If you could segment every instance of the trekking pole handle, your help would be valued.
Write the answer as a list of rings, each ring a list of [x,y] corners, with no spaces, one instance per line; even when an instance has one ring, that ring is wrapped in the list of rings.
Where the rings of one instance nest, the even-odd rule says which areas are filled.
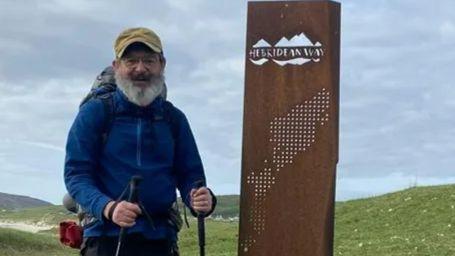
[[[199,180],[195,182],[194,185],[196,189],[198,189],[205,186],[205,184],[204,180]]]
[[[130,191],[129,196],[127,201],[133,203],[139,202],[138,201],[138,190],[139,184],[143,179],[141,176],[137,175],[133,176],[132,177],[129,184],[130,184]]]
[[[200,256],[205,256],[205,228],[204,217],[205,219],[204,213],[197,212],[198,216],[197,218],[198,220],[198,236],[200,251]],[[198,189],[205,186],[205,184],[204,180],[200,180],[196,182],[195,183],[195,188]]]
[[[199,180],[194,183],[194,188],[197,190],[202,187],[205,187],[205,181],[203,180]],[[198,216],[202,216],[204,215],[198,212]]]
[[[138,175],[134,175],[136,176],[132,176],[131,181],[130,179],[129,186],[130,192],[127,201],[133,203],[138,202],[138,190],[139,184],[142,180],[143,178]],[[119,237],[117,246],[115,254],[115,256],[119,256],[121,248],[124,238],[126,234],[126,228],[121,228],[119,233]]]
[[[194,183],[194,188],[197,190],[202,187],[205,187],[205,181],[203,180],[199,180]],[[204,214],[198,212],[198,216],[203,216]]]

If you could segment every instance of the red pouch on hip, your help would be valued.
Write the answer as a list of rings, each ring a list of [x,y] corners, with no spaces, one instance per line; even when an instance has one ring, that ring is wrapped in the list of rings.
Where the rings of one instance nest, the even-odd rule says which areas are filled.
[[[64,221],[59,223],[59,232],[60,242],[65,245],[70,247],[80,249],[82,243],[83,237],[83,231],[82,227],[77,224],[76,222],[72,221]]]

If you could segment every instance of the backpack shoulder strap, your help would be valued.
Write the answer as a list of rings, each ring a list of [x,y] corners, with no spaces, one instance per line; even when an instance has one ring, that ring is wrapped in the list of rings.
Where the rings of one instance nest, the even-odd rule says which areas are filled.
[[[173,104],[166,100],[163,103],[163,112],[165,121],[169,123],[172,135],[175,141],[178,137],[179,133],[179,125],[178,118],[177,114],[178,114],[177,110],[173,105]]]
[[[113,93],[107,93],[105,94],[99,95],[98,97],[101,101],[103,105],[105,115],[103,127],[101,137],[102,135],[102,140],[103,146],[107,141],[107,139],[115,117],[114,103],[113,100]]]
[[[79,106],[80,107],[90,100],[91,99],[95,98],[99,98],[104,95],[107,94],[109,94],[115,91],[116,89],[116,85],[111,83],[105,83],[101,85],[100,85],[97,87],[92,88],[88,94],[84,97]]]

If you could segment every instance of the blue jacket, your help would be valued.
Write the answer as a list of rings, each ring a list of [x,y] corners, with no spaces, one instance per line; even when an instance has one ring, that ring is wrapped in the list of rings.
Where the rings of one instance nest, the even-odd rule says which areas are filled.
[[[100,99],[96,98],[89,101],[82,106],[69,132],[66,148],[66,155],[64,173],[65,184],[70,195],[88,212],[98,220],[84,229],[84,237],[108,235],[117,236],[119,232],[119,227],[103,217],[103,210],[107,203],[118,198],[133,175],[140,175],[144,178],[139,187],[139,199],[147,211],[154,218],[155,230],[144,217],[139,217],[133,227],[128,229],[128,233],[139,232],[149,239],[176,238],[176,232],[167,223],[166,214],[176,199],[176,188],[178,188],[185,203],[189,206],[189,193],[197,181],[205,180],[203,168],[196,144],[186,117],[181,111],[172,106],[177,130],[173,133],[170,122],[165,119],[153,120],[155,115],[163,115],[164,100],[160,97],[156,98],[148,107],[140,107],[128,101],[126,97],[119,89],[112,94],[115,114],[107,139],[103,144],[102,135],[107,116],[104,105]]]

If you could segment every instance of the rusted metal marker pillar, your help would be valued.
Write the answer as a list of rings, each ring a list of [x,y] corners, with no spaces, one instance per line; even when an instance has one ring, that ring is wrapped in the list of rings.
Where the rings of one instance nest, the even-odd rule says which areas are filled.
[[[339,70],[340,28],[340,4],[332,1],[284,1],[280,2],[249,2],[248,9],[244,118],[239,255],[264,256],[326,256],[333,253],[335,176],[338,158]]]

